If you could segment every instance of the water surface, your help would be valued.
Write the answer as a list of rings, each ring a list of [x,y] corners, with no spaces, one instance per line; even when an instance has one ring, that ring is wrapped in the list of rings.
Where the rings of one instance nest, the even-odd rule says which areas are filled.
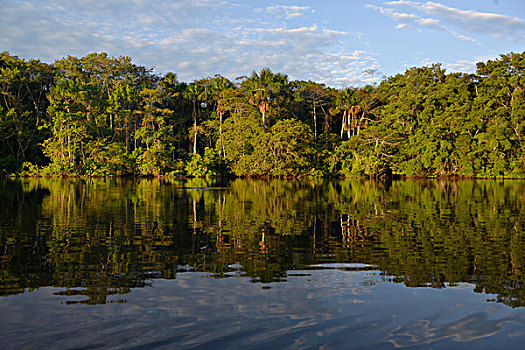
[[[412,346],[422,348],[519,348],[525,339],[525,295],[523,288],[525,261],[525,236],[524,229],[525,181],[396,181],[388,183],[365,181],[290,181],[236,180],[229,182],[194,180],[164,182],[156,180],[84,180],[64,181],[30,179],[0,183],[0,330],[1,348],[262,348],[391,348]]]

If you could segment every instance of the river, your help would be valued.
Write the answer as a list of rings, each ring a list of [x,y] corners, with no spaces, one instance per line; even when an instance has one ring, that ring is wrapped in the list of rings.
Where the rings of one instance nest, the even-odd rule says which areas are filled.
[[[386,349],[401,348],[464,349],[521,348],[525,340],[525,181],[471,180],[467,181],[411,180],[381,182],[358,180],[236,180],[78,179],[72,180],[26,179],[0,181],[0,349],[104,349],[269,348]]]

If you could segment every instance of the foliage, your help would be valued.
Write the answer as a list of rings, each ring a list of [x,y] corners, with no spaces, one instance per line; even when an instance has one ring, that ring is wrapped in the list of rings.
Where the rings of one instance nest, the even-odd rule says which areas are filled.
[[[189,83],[179,82],[173,72],[160,77],[146,67],[135,65],[129,57],[110,57],[104,53],[93,53],[81,58],[69,56],[49,65],[35,60],[25,61],[4,51],[0,56],[0,172],[28,174],[37,169],[40,174],[66,176],[155,175],[181,174],[184,167],[191,176],[217,176],[232,173],[237,176],[310,176],[379,177],[390,176],[429,177],[454,176],[479,177],[525,177],[524,135],[525,131],[525,53],[509,53],[495,60],[478,63],[476,74],[448,73],[438,64],[412,68],[384,80],[377,86],[335,89],[310,81],[290,81],[286,75],[265,68],[233,83],[222,76],[206,77]],[[29,170],[25,162],[29,162],[39,168]]]
[[[45,140],[48,135],[48,124],[45,113],[46,109],[49,104],[46,96],[54,80],[54,67],[36,60],[26,61],[15,56],[11,56],[8,52],[0,52],[0,168],[9,172],[17,170],[26,161],[43,164],[44,158],[39,144]]]
[[[303,175],[308,173],[315,167],[312,163],[313,155],[315,151],[312,146],[312,136],[311,129],[306,125],[299,121],[291,119],[286,119],[276,123],[271,129],[269,134],[266,134],[264,147],[259,147],[259,152],[265,150],[270,168],[268,171],[270,175],[281,176]]]
[[[227,174],[225,170],[224,171],[225,165],[223,159],[219,156],[218,152],[214,149],[206,147],[205,149],[204,158],[199,154],[192,155],[190,159],[186,165],[186,173],[191,176],[196,177],[215,177],[219,176],[223,174]]]

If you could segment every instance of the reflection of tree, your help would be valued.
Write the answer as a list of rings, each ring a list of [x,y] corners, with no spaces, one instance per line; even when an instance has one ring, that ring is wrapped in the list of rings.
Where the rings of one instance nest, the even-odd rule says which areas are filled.
[[[58,181],[34,179],[0,184],[0,213],[4,219],[0,228],[0,295],[9,295],[44,286],[63,287],[59,293],[75,302],[93,304],[122,301],[117,295],[128,293],[133,288],[146,286],[152,278],[175,278],[177,271],[193,270],[210,272],[217,278],[240,273],[255,282],[284,281],[289,270],[302,269],[311,264],[337,262],[374,264],[395,282],[411,286],[445,287],[463,282],[475,283],[476,291],[497,294],[497,300],[512,306],[525,306],[524,278],[525,264],[525,185],[520,182],[479,181],[475,182],[401,181],[386,183],[356,181],[310,182],[266,180],[237,180],[227,183],[202,180],[163,182],[156,180],[86,180]]]
[[[47,218],[39,218],[42,199],[48,192],[41,189],[31,189],[25,191],[21,183],[14,183],[7,187],[0,179],[0,217],[2,221],[0,228],[0,295],[5,296],[13,294],[23,293],[25,288],[32,290],[46,284],[52,273],[51,268],[40,259],[47,254],[47,248],[45,243],[46,235]]]
[[[9,247],[13,262],[7,261],[7,269],[2,268],[2,272],[13,270],[19,276],[3,276],[2,281],[15,277],[20,291],[28,287],[33,288],[49,285],[66,288],[60,295],[81,295],[88,298],[78,302],[93,304],[104,303],[109,295],[128,293],[131,288],[145,286],[149,277],[173,278],[175,273],[173,266],[176,262],[169,249],[173,244],[173,237],[167,233],[168,224],[162,221],[144,218],[152,208],[148,204],[149,191],[137,196],[140,190],[139,185],[134,195],[129,191],[128,182],[84,181],[65,182],[44,180],[37,182],[32,180],[24,184],[29,192],[20,191],[22,196],[31,197],[32,193],[48,192],[47,196],[40,196],[39,211],[24,213],[24,220],[37,222],[31,227],[18,227],[16,233],[32,235],[36,228],[36,237],[30,237],[34,242],[15,242]],[[30,248],[41,241],[46,248],[38,253]],[[154,208],[158,213],[155,218],[162,218],[163,210],[155,203]],[[2,294],[11,294],[17,290],[4,290]],[[32,276],[38,276],[38,282],[35,286]],[[12,237],[7,237],[7,243],[13,241]],[[43,217],[46,225],[42,227]]]
[[[264,254],[268,254],[269,252],[267,243],[265,239],[265,232],[263,228],[261,240],[259,242],[259,253]]]
[[[360,241],[364,241],[367,235],[366,227],[362,227],[359,223],[359,220],[352,220],[349,215],[345,215],[341,214],[341,226],[343,247],[348,248],[356,248]]]
[[[356,189],[349,192],[343,188],[337,194],[335,189],[332,195],[337,207],[362,226],[367,228],[369,235],[360,247],[347,247],[351,252],[350,257],[353,261],[372,263],[393,277],[394,281],[404,283],[408,286],[421,286],[442,287],[461,282],[476,283],[476,291],[499,294],[497,299],[513,306],[525,306],[525,295],[521,287],[523,279],[523,223],[522,208],[525,188],[521,182],[501,183],[493,181],[481,182],[426,182],[404,181],[393,183],[388,190],[378,189],[375,194],[362,196],[367,184],[360,185],[350,182],[346,187]],[[347,235],[345,226],[343,230],[343,237]]]

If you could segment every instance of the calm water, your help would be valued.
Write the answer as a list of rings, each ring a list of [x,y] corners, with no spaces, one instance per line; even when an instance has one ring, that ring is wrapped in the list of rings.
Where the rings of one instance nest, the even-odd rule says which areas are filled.
[[[31,180],[0,182],[0,349],[94,349],[275,348],[382,349],[403,348],[462,349],[523,348],[525,337],[525,181],[396,181],[389,183],[366,181],[263,181],[237,180],[230,182],[196,180],[165,182],[154,180],[88,180],[63,181]]]

